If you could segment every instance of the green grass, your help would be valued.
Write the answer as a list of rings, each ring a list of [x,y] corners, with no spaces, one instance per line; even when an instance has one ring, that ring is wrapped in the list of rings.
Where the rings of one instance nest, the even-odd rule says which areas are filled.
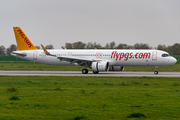
[[[0,56],[0,61],[6,61],[4,62],[11,61],[28,61],[26,60],[25,60],[18,58],[14,56]]]
[[[177,60],[177,64],[180,64],[180,55],[174,55],[173,58],[174,56]]]
[[[134,77],[52,77],[30,77],[0,76],[0,119],[9,120],[9,119],[18,120],[20,119],[25,120],[35,119],[36,120],[56,119],[67,120],[110,120],[114,119],[118,120],[141,119],[152,120],[150,119],[157,120],[161,119],[164,120],[180,120],[180,78],[168,78]],[[10,89],[17,89],[14,91],[8,89]]]
[[[0,62],[0,70],[31,70],[46,71],[79,71],[83,69],[84,69],[84,67],[76,66],[54,66],[42,64],[30,62]]]

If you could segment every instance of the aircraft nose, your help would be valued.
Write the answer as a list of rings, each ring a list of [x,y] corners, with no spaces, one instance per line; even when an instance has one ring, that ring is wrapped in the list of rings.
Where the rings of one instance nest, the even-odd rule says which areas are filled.
[[[173,57],[171,61],[172,64],[174,64],[178,61]]]

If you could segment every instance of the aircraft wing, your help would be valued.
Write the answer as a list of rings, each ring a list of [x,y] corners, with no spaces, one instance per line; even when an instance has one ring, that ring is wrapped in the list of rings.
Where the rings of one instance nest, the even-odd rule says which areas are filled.
[[[76,63],[80,65],[81,66],[85,65],[85,64],[93,62],[93,60],[91,59],[87,59],[76,57],[75,57],[67,56],[69,57],[65,56],[56,57],[60,60],[63,61],[67,61],[72,63]]]
[[[81,66],[85,65],[86,64],[91,64],[93,62],[103,61],[101,60],[97,59],[99,60],[93,59],[89,59],[77,57],[67,56],[61,56],[56,58],[60,59],[58,60],[64,61],[68,61],[72,63],[76,63],[80,65]]]
[[[42,44],[41,45],[43,49],[45,54],[51,56],[58,57],[56,58],[62,61],[67,61],[72,63],[76,63],[80,65],[81,66],[86,65],[84,64],[89,64],[93,62],[101,61],[102,60],[90,59],[82,58],[78,57],[68,56],[58,56],[50,54],[44,47]]]
[[[61,56],[60,57],[56,57],[59,59],[63,61],[71,61],[69,62],[74,61],[80,61],[89,62],[93,62],[93,59],[86,59],[77,57],[73,57],[69,56],[70,57]]]

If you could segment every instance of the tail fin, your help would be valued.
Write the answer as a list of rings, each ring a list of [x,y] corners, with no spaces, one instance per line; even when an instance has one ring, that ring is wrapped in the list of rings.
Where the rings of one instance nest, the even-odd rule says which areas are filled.
[[[31,42],[25,34],[20,27],[13,27],[14,31],[17,44],[17,46],[19,51],[24,50],[40,50],[36,48]]]

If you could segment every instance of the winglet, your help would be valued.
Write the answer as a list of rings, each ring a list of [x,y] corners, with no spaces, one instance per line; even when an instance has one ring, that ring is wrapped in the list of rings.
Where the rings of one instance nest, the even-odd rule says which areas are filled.
[[[40,50],[36,48],[25,34],[20,27],[13,27],[14,31],[17,44],[18,49],[19,51],[24,50]]]
[[[42,44],[41,45],[41,46],[43,50],[46,55],[50,55],[49,54]]]
[[[51,56],[55,56],[57,55],[53,55],[48,52],[41,43],[41,46],[45,54]]]

